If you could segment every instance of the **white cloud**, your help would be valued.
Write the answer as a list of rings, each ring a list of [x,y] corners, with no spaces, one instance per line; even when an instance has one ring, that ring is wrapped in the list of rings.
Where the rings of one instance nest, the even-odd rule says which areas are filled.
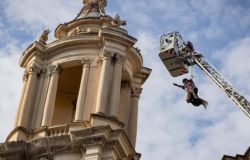
[[[218,0],[200,0],[202,1],[196,0],[191,0],[190,4],[192,5],[193,9],[194,9],[199,13],[205,18],[211,18],[215,20],[220,17],[220,16],[223,11],[224,7],[226,7],[229,5],[224,5],[228,2],[224,0],[216,1]]]
[[[10,44],[5,47],[0,49],[0,69],[1,67],[0,74],[1,75],[0,82],[0,122],[1,120],[0,128],[1,132],[0,133],[0,140],[3,141],[5,137],[6,139],[7,134],[11,131],[14,124],[15,112],[17,104],[22,83],[22,69],[18,68],[18,62],[20,55],[20,48],[16,48],[15,43],[14,45]]]
[[[243,89],[245,89],[250,90],[250,86],[246,85],[247,84],[249,79],[250,79],[250,69],[249,65],[250,59],[249,55],[250,53],[250,45],[249,47],[250,41],[250,37],[246,37],[240,40],[239,39],[230,43],[229,46],[223,49],[218,52],[218,58],[222,60],[222,65],[226,67],[222,70],[230,79],[234,80],[236,85]]]
[[[64,23],[70,21],[76,17],[76,13],[78,13],[83,4],[77,3],[74,1],[49,0],[30,0],[16,1],[12,1],[4,0],[5,8],[4,13],[5,11],[6,16],[13,22],[14,22],[19,26],[15,26],[15,27],[19,27],[19,30],[22,30],[29,34],[36,36],[37,34],[38,33],[43,31],[44,29],[49,28],[53,31],[60,23]]]

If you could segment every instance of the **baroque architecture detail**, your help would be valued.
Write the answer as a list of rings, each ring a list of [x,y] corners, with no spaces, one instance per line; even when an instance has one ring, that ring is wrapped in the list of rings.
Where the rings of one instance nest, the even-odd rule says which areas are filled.
[[[132,91],[131,94],[132,92],[132,97],[136,97],[139,98],[142,91],[142,88],[138,87],[132,87]]]
[[[223,160],[250,160],[250,146],[245,153],[245,154],[242,155],[238,154],[235,156],[224,155],[222,159]]]
[[[27,70],[24,70],[23,79],[23,81],[27,81],[29,76],[29,74]]]
[[[34,65],[27,68],[28,75],[29,74],[36,74],[40,73],[41,69],[40,71],[40,68]]]
[[[89,12],[93,11],[98,12],[98,11],[102,14],[100,15],[105,15],[105,8],[107,4],[107,1],[105,0],[84,0],[84,4],[86,5],[86,8],[88,11]]]
[[[49,70],[51,74],[57,74],[62,72],[62,69],[59,64],[54,64],[56,65],[52,65],[48,67]]]
[[[44,67],[42,69],[41,67],[39,74],[37,75],[42,76],[46,76],[48,72],[48,69]]]
[[[126,58],[125,57],[121,55],[116,53],[116,54],[113,55],[112,59],[115,59],[112,61],[115,61],[115,63],[122,64],[125,62]]]
[[[92,62],[93,64],[94,58],[82,58],[81,63],[83,66],[84,67],[89,67],[91,64]]]
[[[143,67],[143,57],[134,46],[137,40],[128,34],[127,30],[120,27],[126,24],[118,15],[114,18],[105,14],[106,0],[83,0],[85,6],[74,20],[60,25],[56,28],[55,33],[56,40],[49,43],[48,41],[49,30],[45,30],[39,38],[25,49],[20,59],[20,66],[25,69],[23,79],[23,85],[16,113],[15,126],[6,139],[5,143],[0,144],[0,159],[9,160],[62,160],[66,159],[73,160],[140,160],[140,154],[135,151],[137,131],[138,104],[142,86],[150,74],[151,69]]]
[[[107,0],[84,0],[83,2],[84,6],[75,19],[79,21],[71,21],[70,23],[66,23],[60,24],[57,28],[55,33],[55,37],[58,39],[74,36],[82,34],[86,34],[94,32],[97,33],[98,29],[93,26],[100,25],[102,29],[103,28],[109,29],[107,28],[109,28],[122,33],[127,34],[127,31],[120,27],[126,25],[126,21],[122,20],[118,14],[114,17],[105,14],[105,8],[107,4]],[[92,24],[93,28],[85,24],[90,21],[90,18],[93,18],[91,23],[94,23]]]
[[[38,42],[44,45],[45,45],[48,40],[48,36],[50,32],[50,30],[48,29],[44,30],[43,32],[38,39]]]
[[[77,19],[87,17],[98,17],[102,15],[105,15],[105,8],[107,4],[107,1],[105,0],[83,0],[83,4],[85,4],[85,5],[79,14],[78,13]]]
[[[119,26],[123,26],[127,24],[125,20],[121,20],[120,16],[118,14],[114,17],[116,18],[113,18],[111,24],[112,22],[112,25],[119,27]]]
[[[112,53],[108,52],[104,52],[102,56],[102,60],[109,60],[110,61],[113,55]]]

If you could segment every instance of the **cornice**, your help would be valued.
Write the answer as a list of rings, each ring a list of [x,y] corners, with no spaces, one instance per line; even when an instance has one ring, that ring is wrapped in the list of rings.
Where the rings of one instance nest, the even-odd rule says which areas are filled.
[[[73,20],[67,23],[61,24],[56,28],[54,36],[56,37],[54,38],[60,39],[66,37],[70,37],[74,35],[78,35],[84,33],[88,33],[90,34],[94,32],[100,32],[98,31],[102,28],[107,28],[111,29],[127,34],[127,30],[118,26],[113,24],[113,22],[115,18],[113,18],[110,16],[104,15],[106,16],[96,17],[89,17],[78,19]]]
[[[131,159],[132,160],[132,156],[135,160],[139,159],[140,155],[140,154],[136,152],[134,148],[131,144],[123,129],[114,130],[113,131],[109,125],[105,126],[101,126],[89,128],[88,129],[72,131],[71,134],[73,134],[75,138],[77,138],[80,143],[85,145],[85,147],[89,147],[100,146],[104,147],[104,149],[110,149],[115,148],[117,152],[118,151],[120,156],[130,157]]]
[[[100,40],[98,36],[99,35],[80,35],[78,36],[73,37],[69,37],[62,39],[56,40],[46,45],[45,51],[48,55],[49,54],[54,51],[59,51],[59,50],[67,48],[67,47],[70,48],[78,46],[84,47],[82,46],[87,45],[98,46],[99,43],[100,45]]]
[[[136,76],[141,78],[142,82],[142,84],[147,80],[152,71],[152,69],[144,67],[142,67],[141,71],[137,74],[136,75]]]
[[[131,66],[132,68],[134,73],[136,73],[140,71],[143,66],[143,59],[140,53],[136,48],[133,47],[128,51],[127,60],[130,64],[131,62]]]
[[[126,125],[117,119],[113,117],[100,114],[98,114],[92,113],[91,116],[92,119],[96,118],[99,119],[109,122],[111,122],[115,124],[121,128],[122,128]]]
[[[125,33],[114,30],[107,28],[101,28],[99,33],[99,37],[105,41],[106,40],[111,40],[115,42],[118,42],[124,45],[128,48],[130,48],[136,43],[137,39]]]
[[[46,54],[44,50],[45,46],[41,44],[36,41],[34,42],[27,47],[24,51],[19,61],[19,65],[22,67],[25,67],[25,63],[31,59],[35,56],[44,57],[46,56]]]
[[[78,128],[77,126],[71,130],[72,125],[71,124],[67,126],[62,126],[54,127],[56,134],[58,129],[66,129],[68,133],[64,135],[48,134],[42,136],[40,133],[40,138],[31,139],[26,142],[22,141],[7,142],[0,145],[0,153],[7,158],[11,157],[25,153],[30,158],[37,158],[46,156],[53,157],[56,155],[65,154],[81,154],[84,156],[88,147],[102,147],[104,152],[106,151],[108,152],[111,150],[117,153],[118,157],[121,159],[125,157],[131,160],[138,160],[140,156],[135,150],[131,144],[123,129],[114,130],[113,131],[109,125],[105,126],[101,126],[86,128]],[[53,129],[53,127],[44,127],[40,130],[32,131],[26,131],[24,128],[24,132],[30,136],[28,137],[34,137],[35,132],[41,132],[46,131]],[[23,127],[17,127],[17,129],[23,130]]]

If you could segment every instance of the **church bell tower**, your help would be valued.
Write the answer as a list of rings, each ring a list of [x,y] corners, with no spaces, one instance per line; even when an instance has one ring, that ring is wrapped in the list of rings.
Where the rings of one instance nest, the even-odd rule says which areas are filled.
[[[47,43],[49,30],[45,30],[39,38],[25,49],[20,59],[20,66],[24,68],[23,85],[16,114],[15,127],[8,136],[5,143],[0,144],[0,159],[13,160],[107,160],[139,160],[140,154],[135,151],[137,128],[138,102],[142,90],[142,86],[150,74],[151,70],[147,68],[143,67],[143,59],[139,49],[134,47],[136,39],[128,34],[122,26],[126,24],[118,15],[114,17],[108,16],[105,12],[106,0],[83,0],[84,5],[82,9],[75,19],[67,23],[61,24],[57,27],[54,34],[56,39],[52,43]]]

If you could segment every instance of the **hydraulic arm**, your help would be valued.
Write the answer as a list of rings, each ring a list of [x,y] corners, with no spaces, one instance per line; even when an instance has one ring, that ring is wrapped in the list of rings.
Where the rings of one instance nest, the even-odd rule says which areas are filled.
[[[181,36],[178,32],[173,32],[166,35],[165,34],[161,36],[160,51],[159,55],[171,75],[175,77],[188,73],[188,66],[197,65],[198,65],[200,69],[206,73],[225,93],[233,100],[248,117],[250,117],[250,103],[243,95],[239,93],[227,79],[223,77],[221,73],[207,60],[205,58],[201,53],[195,51],[186,44],[183,40]]]

